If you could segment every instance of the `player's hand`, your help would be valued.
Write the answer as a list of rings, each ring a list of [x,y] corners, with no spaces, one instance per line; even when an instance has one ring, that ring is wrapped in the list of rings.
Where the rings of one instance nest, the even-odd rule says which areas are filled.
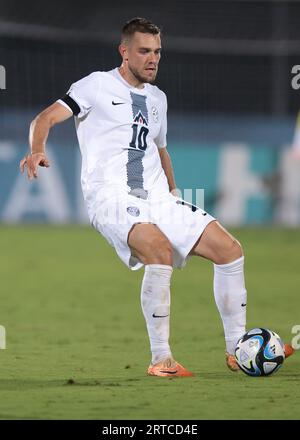
[[[30,180],[34,179],[32,178],[37,178],[37,172],[38,166],[44,167],[48,167],[51,165],[46,157],[45,153],[32,153],[34,154],[29,154],[24,157],[20,162],[20,170],[22,174],[23,173],[26,166],[27,168],[27,175]]]
[[[182,194],[180,189],[176,188],[175,188],[170,191],[173,196],[178,198],[182,198]]]

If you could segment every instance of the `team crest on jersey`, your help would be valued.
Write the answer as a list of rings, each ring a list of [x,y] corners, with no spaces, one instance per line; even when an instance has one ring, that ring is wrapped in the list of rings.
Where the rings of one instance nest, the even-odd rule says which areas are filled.
[[[140,109],[139,111],[135,117],[134,118],[134,122],[140,123],[141,124],[148,125],[147,119],[144,116],[141,111]]]
[[[158,117],[158,109],[154,106],[153,105],[151,110],[153,118],[155,123],[157,123],[159,118]]]
[[[140,215],[140,211],[139,208],[138,208],[134,206],[131,206],[127,207],[127,212],[131,215],[136,217]]]

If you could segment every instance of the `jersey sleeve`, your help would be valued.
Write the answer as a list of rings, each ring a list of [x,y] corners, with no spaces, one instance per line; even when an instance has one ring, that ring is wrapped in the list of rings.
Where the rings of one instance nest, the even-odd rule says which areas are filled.
[[[163,92],[163,100],[164,102],[162,108],[162,114],[161,127],[158,135],[154,140],[158,148],[162,148],[166,147],[167,143],[167,99],[165,94]]]
[[[86,116],[95,104],[100,88],[100,81],[99,74],[95,72],[87,76],[72,84],[65,96],[56,101],[58,102],[66,107],[71,110],[74,115],[80,118]]]

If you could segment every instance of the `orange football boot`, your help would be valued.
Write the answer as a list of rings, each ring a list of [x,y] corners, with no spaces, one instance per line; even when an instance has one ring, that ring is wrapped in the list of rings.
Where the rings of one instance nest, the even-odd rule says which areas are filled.
[[[226,363],[228,367],[231,371],[237,372],[240,369],[237,363],[235,356],[226,352]],[[294,354],[295,350],[290,344],[284,344],[285,358],[287,358],[292,355]]]
[[[295,350],[290,344],[284,344],[285,358],[287,358],[292,355],[294,354]]]
[[[236,372],[240,370],[240,369],[237,363],[235,356],[226,352],[226,362],[227,366],[231,371]]]
[[[154,365],[150,364],[147,373],[152,376],[169,377],[191,377],[195,375],[186,369],[180,364],[173,359],[172,358],[168,358]]]

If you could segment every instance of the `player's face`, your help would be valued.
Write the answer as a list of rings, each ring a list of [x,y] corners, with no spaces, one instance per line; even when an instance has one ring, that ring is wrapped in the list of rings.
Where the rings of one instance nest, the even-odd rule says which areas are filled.
[[[140,83],[151,83],[155,80],[158,70],[158,66],[161,55],[161,41],[159,35],[145,34],[146,33],[135,32],[135,33],[128,43],[127,50],[127,59],[128,57],[127,66],[129,71]]]

